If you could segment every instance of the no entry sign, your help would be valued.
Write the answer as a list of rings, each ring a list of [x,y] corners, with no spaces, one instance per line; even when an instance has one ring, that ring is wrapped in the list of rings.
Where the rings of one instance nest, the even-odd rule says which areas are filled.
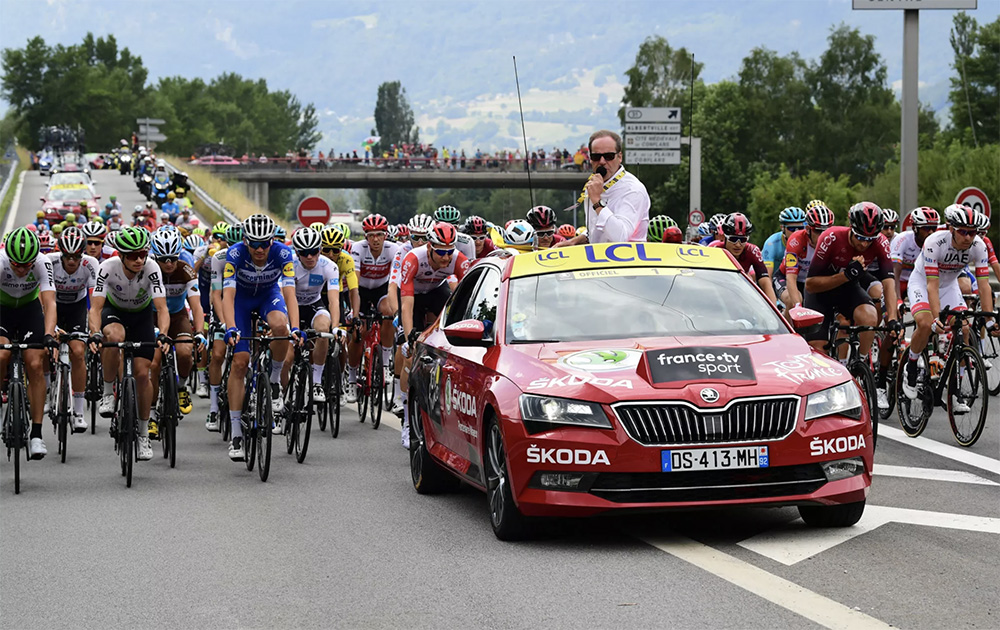
[[[299,204],[297,210],[297,216],[300,223],[304,226],[308,226],[316,222],[327,223],[331,215],[331,210],[327,201],[319,197],[313,196],[302,200]]]

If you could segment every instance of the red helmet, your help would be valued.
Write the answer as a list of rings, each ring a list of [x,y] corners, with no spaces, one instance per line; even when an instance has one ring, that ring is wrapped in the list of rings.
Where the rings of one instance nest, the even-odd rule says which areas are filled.
[[[438,221],[428,234],[428,240],[431,245],[437,247],[454,247],[457,241],[458,232],[454,225],[442,221]]]
[[[397,225],[397,238],[409,237],[410,233],[408,225],[403,223]]]
[[[384,232],[388,230],[388,221],[382,214],[374,214],[366,217],[362,224],[363,231],[366,233],[374,231],[382,231]]]
[[[857,237],[864,239],[871,239],[878,235],[882,228],[884,223],[880,207],[872,202],[862,201],[851,207],[849,211],[849,221],[852,233]]]
[[[834,222],[834,214],[824,203],[820,202],[809,206],[806,212],[806,222],[809,227],[824,230],[832,226]]]
[[[576,228],[569,224],[563,224],[558,228],[557,233],[561,236],[568,239],[572,238],[576,236]]]
[[[936,227],[940,222],[940,217],[938,212],[932,207],[918,207],[911,211],[909,217],[914,228],[925,227],[931,226]]]
[[[147,217],[153,217],[154,213],[152,209],[150,208],[145,208],[142,212],[142,216]]]
[[[743,213],[732,213],[726,217],[725,221],[720,225],[720,230],[724,236],[740,236],[749,237],[753,230],[753,227],[749,219]]]
[[[474,236],[487,235],[487,227],[486,222],[482,217],[476,216],[470,216],[466,221],[464,231],[468,234]]]
[[[535,230],[543,230],[554,229],[556,220],[555,212],[549,206],[536,206],[528,211],[526,218]]]
[[[681,244],[683,241],[683,234],[679,227],[675,226],[670,226],[665,229],[663,235],[662,243],[672,243]]]
[[[37,228],[38,229],[36,225],[32,223],[27,225],[27,229],[33,232],[37,232]]]

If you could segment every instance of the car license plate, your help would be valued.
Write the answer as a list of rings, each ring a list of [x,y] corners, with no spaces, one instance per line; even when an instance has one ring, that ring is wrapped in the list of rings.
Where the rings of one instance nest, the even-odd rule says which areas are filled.
[[[760,468],[769,467],[768,446],[750,446],[744,447],[668,450],[661,451],[662,472],[690,471],[728,469]]]

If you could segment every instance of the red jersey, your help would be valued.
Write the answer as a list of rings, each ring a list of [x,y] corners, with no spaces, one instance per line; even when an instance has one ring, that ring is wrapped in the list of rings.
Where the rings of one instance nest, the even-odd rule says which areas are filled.
[[[749,274],[752,269],[756,278],[760,278],[767,277],[767,272],[761,251],[756,245],[748,242],[744,246],[743,250],[736,259],[743,269],[745,273]],[[715,248],[725,248],[723,241],[714,241],[708,246]]]
[[[834,275],[844,270],[855,256],[863,256],[862,267],[867,267],[877,259],[878,265],[874,272],[878,279],[883,280],[892,277],[892,266],[889,258],[888,241],[884,235],[879,234],[876,240],[866,249],[862,252],[855,250],[849,240],[850,228],[845,226],[835,226],[823,231],[817,243],[816,252],[809,270],[809,277]]]
[[[462,253],[456,250],[449,264],[434,270],[430,262],[427,247],[421,246],[410,251],[403,257],[400,275],[400,290],[402,296],[412,296],[427,293],[437,288],[453,275],[459,280],[463,278],[471,263]]]
[[[798,282],[803,282],[808,275],[815,251],[810,239],[808,229],[803,229],[792,234],[787,240],[784,258],[777,271],[783,279],[788,272],[796,273],[799,278]]]
[[[986,235],[982,235],[981,238],[986,246],[987,250],[988,260],[989,265],[998,264],[998,259],[993,246],[990,240]]]

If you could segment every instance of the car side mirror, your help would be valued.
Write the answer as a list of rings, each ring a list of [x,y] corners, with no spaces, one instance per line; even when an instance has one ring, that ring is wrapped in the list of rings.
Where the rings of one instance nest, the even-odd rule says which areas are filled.
[[[814,334],[820,331],[824,318],[823,314],[814,310],[800,306],[796,306],[788,311],[788,315],[791,321],[793,326],[799,334]]]
[[[488,335],[486,325],[482,321],[474,319],[467,319],[448,325],[442,329],[448,341],[456,345],[486,345],[490,342],[484,338]]]
[[[43,203],[47,201],[45,197],[40,197],[40,199]]]

